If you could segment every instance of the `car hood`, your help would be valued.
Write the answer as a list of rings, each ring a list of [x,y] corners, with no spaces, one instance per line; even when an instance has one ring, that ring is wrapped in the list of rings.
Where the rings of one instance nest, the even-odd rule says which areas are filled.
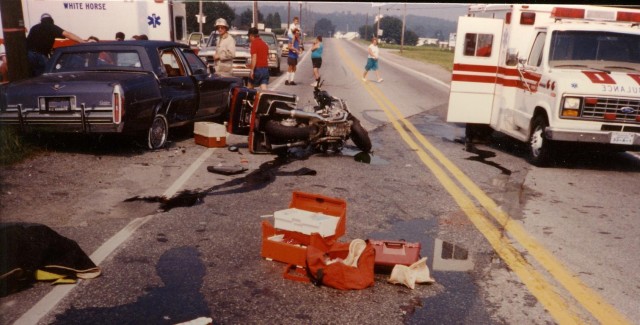
[[[542,88],[561,93],[588,94],[606,96],[637,96],[637,92],[640,84],[640,77],[635,73],[630,73],[626,71],[600,71],[592,69],[561,69],[555,68],[556,73],[548,75],[542,76],[537,84]]]

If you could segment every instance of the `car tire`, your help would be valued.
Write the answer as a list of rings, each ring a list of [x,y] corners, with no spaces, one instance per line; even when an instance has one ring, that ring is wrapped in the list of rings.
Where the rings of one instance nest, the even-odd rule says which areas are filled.
[[[545,115],[536,115],[532,121],[531,133],[528,144],[529,146],[527,160],[533,165],[539,167],[545,167],[550,164],[554,149],[554,143],[545,137],[544,132],[546,128],[549,124]]]
[[[147,147],[152,150],[156,150],[164,147],[167,141],[169,130],[168,122],[166,118],[163,114],[157,114],[154,118],[148,130],[147,135]]]

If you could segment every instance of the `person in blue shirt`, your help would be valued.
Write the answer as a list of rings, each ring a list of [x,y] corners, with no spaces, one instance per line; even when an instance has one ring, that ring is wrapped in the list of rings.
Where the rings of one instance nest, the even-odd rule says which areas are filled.
[[[322,64],[322,57],[323,47],[322,36],[317,36],[311,49],[311,56],[313,71],[315,82],[310,85],[316,87],[320,81],[320,75],[319,70]]]
[[[285,81],[285,85],[296,85],[294,79],[295,73],[297,69],[298,57],[302,50],[301,42],[300,37],[300,30],[296,29],[293,32],[294,36],[293,39],[290,39],[289,46],[288,60],[287,61],[288,65],[287,80]]]

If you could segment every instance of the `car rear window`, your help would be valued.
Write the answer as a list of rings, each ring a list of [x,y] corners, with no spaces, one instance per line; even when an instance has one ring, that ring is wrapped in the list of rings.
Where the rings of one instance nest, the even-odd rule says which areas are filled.
[[[84,52],[74,52],[62,54],[57,60],[53,68],[55,72],[84,71],[110,69],[142,70],[142,66],[139,54],[135,51],[88,51]]]

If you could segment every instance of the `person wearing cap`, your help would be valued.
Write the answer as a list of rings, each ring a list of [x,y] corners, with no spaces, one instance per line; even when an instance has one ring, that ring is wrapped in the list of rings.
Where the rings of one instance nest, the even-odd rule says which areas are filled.
[[[74,34],[54,24],[54,20],[47,12],[41,15],[40,22],[31,28],[26,39],[28,60],[32,71],[32,76],[36,76],[43,73],[56,38],[67,38],[79,43],[83,43],[86,41]]]
[[[215,21],[215,27],[219,36],[217,41],[216,52],[214,55],[214,63],[215,73],[223,77],[232,77],[233,63],[233,59],[235,56],[236,41],[228,32],[229,26],[224,18],[220,18]]]
[[[250,77],[248,87],[251,88],[258,86],[263,90],[267,90],[267,86],[269,81],[269,68],[268,64],[269,46],[260,38],[258,28],[253,27],[249,29],[248,35],[250,42],[250,52],[251,56]]]

